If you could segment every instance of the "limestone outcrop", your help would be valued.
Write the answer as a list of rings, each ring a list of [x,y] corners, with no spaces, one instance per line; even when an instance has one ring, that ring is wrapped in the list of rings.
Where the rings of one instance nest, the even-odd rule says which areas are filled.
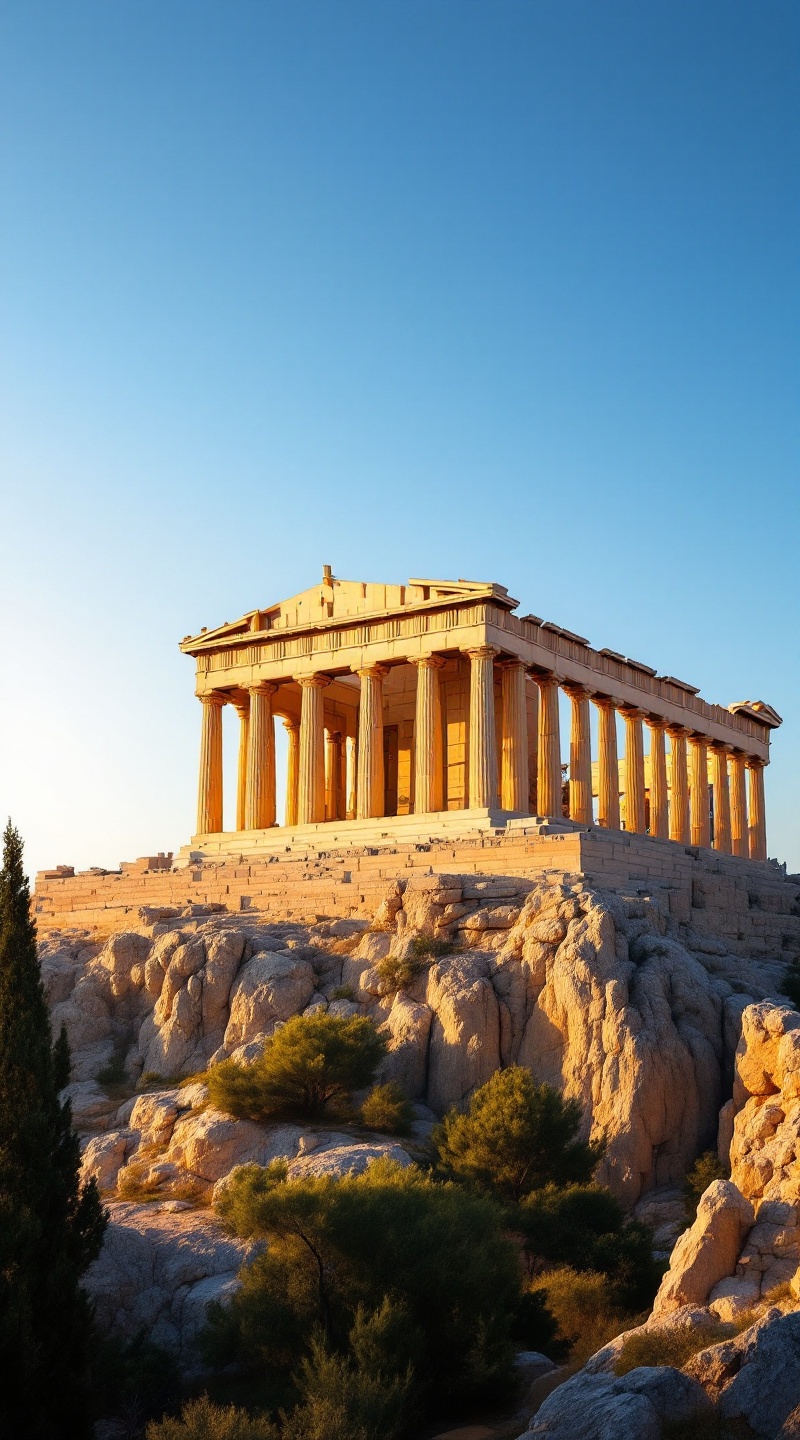
[[[540,1436],[555,1440],[619,1440],[622,1435],[633,1440],[661,1440],[667,1426],[711,1413],[712,1406],[700,1384],[679,1370],[669,1367],[641,1367],[621,1376],[581,1372],[556,1389],[543,1403],[523,1438]]]
[[[736,1265],[743,1241],[750,1231],[755,1218],[752,1205],[730,1181],[718,1180],[707,1188],[700,1200],[695,1221],[679,1238],[672,1253],[669,1269],[662,1282],[653,1306],[653,1316],[659,1316],[689,1305],[704,1304],[717,1282],[730,1275]]]

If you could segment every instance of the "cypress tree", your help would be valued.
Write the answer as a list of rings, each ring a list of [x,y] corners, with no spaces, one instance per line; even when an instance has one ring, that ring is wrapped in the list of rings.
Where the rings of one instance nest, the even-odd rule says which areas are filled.
[[[9,821],[4,834],[3,865],[0,875],[0,1375],[0,1433],[43,1440],[77,1440],[92,1433],[90,1366],[92,1343],[92,1311],[79,1279],[99,1252],[107,1219],[94,1180],[81,1187],[79,1142],[72,1125],[70,1104],[58,1096],[69,1075],[69,1053],[64,1032],[53,1045],[37,951],[35,923],[31,917],[29,886],[23,871],[21,838]]]

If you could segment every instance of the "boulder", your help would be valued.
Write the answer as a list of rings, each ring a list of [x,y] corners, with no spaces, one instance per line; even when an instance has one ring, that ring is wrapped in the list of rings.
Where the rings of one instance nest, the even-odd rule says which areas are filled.
[[[426,999],[433,1014],[429,1045],[427,1102],[434,1111],[442,1113],[453,1104],[460,1104],[479,1086],[486,1082],[500,1065],[500,1021],[498,1000],[489,978],[488,962],[485,956],[465,953],[449,957],[431,966],[428,973]]]
[[[685,1370],[699,1381],[716,1402],[719,1413],[727,1419],[746,1421],[759,1436],[776,1437],[800,1403],[800,1312],[785,1314],[773,1307],[755,1324],[730,1340],[699,1352],[686,1365]]]
[[[269,954],[261,953],[256,955],[244,965],[233,987],[230,998],[230,1015],[224,1035],[224,1045],[229,1052],[259,1035],[272,1035],[276,1022],[287,1020],[304,1009],[316,988],[315,974],[310,963],[290,951]]]
[[[712,1407],[701,1386],[694,1379],[671,1367],[640,1367],[621,1377],[580,1372],[553,1391],[545,1400],[532,1420],[525,1437],[546,1436],[553,1440],[644,1440],[662,1440],[665,1425],[688,1420],[711,1411]]]
[[[371,1163],[378,1159],[389,1159],[405,1169],[413,1163],[407,1151],[395,1142],[378,1143],[351,1143],[313,1152],[300,1156],[289,1163],[289,1178],[294,1179],[314,1177],[341,1178],[346,1175],[362,1175]]]
[[[707,1188],[700,1200],[695,1221],[678,1240],[672,1253],[669,1270],[662,1281],[653,1306],[653,1316],[660,1316],[685,1305],[704,1304],[716,1283],[734,1272],[743,1241],[754,1222],[754,1208],[731,1181],[717,1180]]]
[[[176,1123],[165,1156],[167,1162],[207,1184],[213,1185],[240,1165],[251,1163],[265,1166],[275,1158],[287,1158],[295,1153],[301,1130],[296,1126],[264,1126],[245,1120],[236,1120],[212,1108],[181,1117]]]
[[[388,1052],[382,1064],[380,1079],[396,1081],[410,1099],[417,1099],[425,1094],[428,1064],[428,1045],[433,1013],[428,1005],[414,1000],[403,992],[398,992],[393,998],[390,1011],[381,1028],[387,1040]]]

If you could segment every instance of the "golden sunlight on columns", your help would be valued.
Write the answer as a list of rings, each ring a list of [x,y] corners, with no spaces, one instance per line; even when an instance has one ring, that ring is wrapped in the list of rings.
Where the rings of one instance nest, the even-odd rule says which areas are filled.
[[[271,698],[277,686],[263,682],[250,690],[250,715],[248,757],[245,807],[245,830],[270,828],[276,821],[274,727]]]
[[[493,646],[482,646],[467,651],[471,664],[469,731],[469,783],[468,804],[471,809],[494,808],[497,804],[497,762],[494,697],[494,657],[498,652]]]
[[[240,727],[237,772],[237,789],[236,828],[238,832],[245,828],[246,792],[248,752],[249,712],[249,700],[242,702],[234,702],[236,711],[240,721]]]
[[[445,663],[443,657],[428,655],[413,660],[417,673],[415,721],[415,758],[414,813],[436,812],[443,810],[443,753],[439,672]]]
[[[565,692],[569,695],[572,707],[571,719],[569,778],[569,808],[570,818],[581,823],[591,824],[593,819],[592,800],[592,774],[589,705],[589,691],[580,686],[564,685]]]
[[[357,780],[357,742],[355,737],[348,736],[346,744],[346,780],[345,791],[347,800],[346,807],[346,816],[347,820],[356,818],[356,812],[357,800],[356,796]]]
[[[510,660],[501,668],[502,705],[501,770],[500,809],[529,814],[529,777],[526,684],[526,668],[521,660]]]
[[[540,692],[539,719],[538,784],[537,813],[544,817],[562,818],[562,781],[559,714],[559,686],[557,678],[551,674],[535,675]]]
[[[749,846],[744,753],[735,750],[730,758],[731,847],[733,855],[747,858],[749,854]]]
[[[686,740],[688,732],[680,726],[670,725],[668,729],[671,743],[670,770],[670,811],[669,838],[678,843],[689,844],[691,839],[689,805],[689,791]]]
[[[298,678],[302,693],[298,777],[298,824],[318,823],[325,820],[325,769],[323,707],[323,690],[330,682],[324,675],[317,674]]]
[[[345,739],[340,731],[326,731],[326,819],[330,821],[345,819],[344,794],[345,796],[343,770]]]
[[[645,776],[642,719],[643,711],[627,707],[621,710],[625,722],[625,830],[635,833],[646,833],[645,795]]]
[[[300,726],[298,722],[287,718],[284,723],[288,738],[287,781],[285,811],[285,826],[295,826],[298,822],[298,794],[299,772]]]
[[[669,826],[665,731],[663,722],[652,716],[648,721],[650,733],[650,817],[649,832],[652,837],[665,839],[669,838]]]
[[[690,769],[690,827],[692,844],[705,847],[710,846],[710,811],[708,778],[707,739],[702,734],[694,734],[689,737]]]
[[[714,742],[711,746],[711,758],[713,797],[714,827],[713,848],[728,855],[732,852],[731,839],[731,818],[727,760],[729,747]]]
[[[359,715],[357,799],[356,813],[358,819],[381,817],[384,813],[385,802],[384,787],[383,710],[382,681],[388,670],[386,666],[375,665],[356,671],[361,680]]]
[[[755,757],[747,756],[746,761],[749,778],[749,852],[751,860],[767,862],[767,848],[765,818],[764,772],[763,762]]]
[[[598,824],[605,828],[620,830],[619,775],[616,717],[616,710],[612,701],[604,697],[596,697],[594,701],[598,712]]]
[[[201,740],[198,798],[197,834],[221,833],[223,820],[222,749],[222,706],[226,703],[224,696],[213,693],[201,697],[202,711]]]

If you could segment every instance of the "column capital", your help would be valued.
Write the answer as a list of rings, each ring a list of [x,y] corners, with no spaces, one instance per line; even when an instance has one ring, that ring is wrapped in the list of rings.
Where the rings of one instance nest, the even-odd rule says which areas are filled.
[[[480,645],[482,646],[468,648],[460,652],[466,655],[471,659],[492,659],[500,653],[499,648],[491,645]]]
[[[702,744],[707,747],[711,742],[709,736],[705,733],[698,730],[688,729],[686,733],[690,743],[697,744]]]
[[[744,759],[746,768],[753,770],[764,769],[767,763],[762,758],[745,753]]]
[[[284,727],[290,734],[295,733],[299,733],[300,727],[300,721],[289,718],[284,718],[283,723]]]
[[[645,718],[648,725],[651,730],[665,730],[669,729],[665,717],[651,713],[647,713]]]
[[[302,689],[325,688],[331,683],[332,677],[318,673],[295,677],[296,682]]]
[[[220,708],[229,702],[231,697],[219,691],[211,691],[206,693],[197,695],[203,705],[212,705]]]
[[[578,700],[591,699],[594,693],[591,688],[577,682],[566,681],[561,683],[561,689],[572,699]]]
[[[594,692],[591,696],[592,701],[598,709],[607,710],[617,710],[617,702],[610,696],[602,692]]]
[[[726,755],[732,753],[734,747],[724,741],[714,740],[708,740],[709,749],[714,753]]]
[[[447,662],[446,658],[435,653],[430,653],[408,658],[409,663],[421,668],[436,669],[443,669]]]
[[[686,727],[676,723],[668,722],[665,727],[667,732],[672,739],[685,739],[693,733]]]
[[[241,697],[239,698],[233,698],[230,703],[232,703],[237,714],[242,721],[249,717],[250,709],[249,697]]]
[[[260,681],[246,686],[247,691],[251,696],[255,694],[270,695],[276,692],[279,687],[277,683],[266,681]]]
[[[385,664],[379,663],[375,663],[358,668],[353,672],[360,678],[371,678],[382,679],[388,674],[391,667]]]
[[[619,712],[625,719],[638,720],[645,720],[649,718],[646,711],[633,705],[624,704],[618,707]]]

